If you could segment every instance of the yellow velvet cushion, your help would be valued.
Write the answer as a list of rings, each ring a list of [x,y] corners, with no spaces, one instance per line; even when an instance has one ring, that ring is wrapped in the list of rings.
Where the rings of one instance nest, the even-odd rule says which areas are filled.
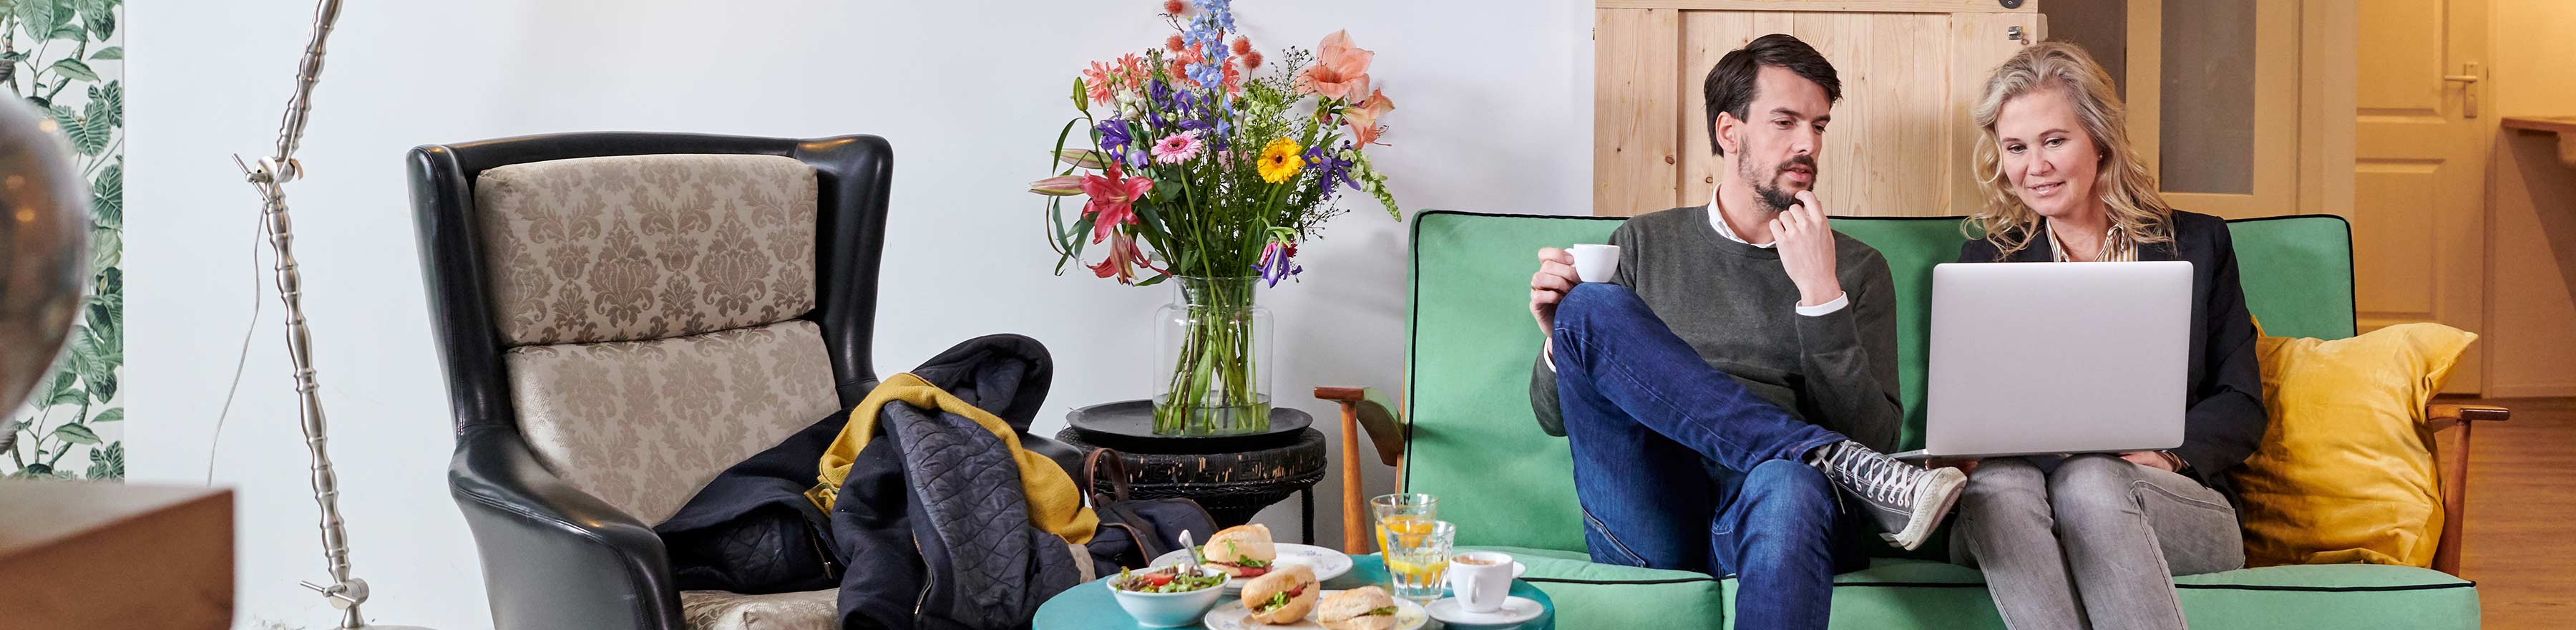
[[[2343,340],[2260,337],[2257,350],[2270,425],[2259,449],[2234,476],[2240,497],[2249,566],[2359,562],[2429,566],[2436,550],[2443,517],[2432,435],[2424,426],[2425,408],[2475,334],[2436,324],[2401,324]]]

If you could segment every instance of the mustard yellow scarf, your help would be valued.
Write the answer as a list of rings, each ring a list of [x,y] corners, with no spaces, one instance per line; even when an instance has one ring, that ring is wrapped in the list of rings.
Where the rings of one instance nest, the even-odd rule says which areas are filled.
[[[830,512],[858,454],[875,435],[878,412],[886,404],[897,402],[967,417],[1000,438],[1012,452],[1022,482],[1031,524],[1077,545],[1087,543],[1099,524],[1095,512],[1084,506],[1082,496],[1069,475],[1050,459],[1022,448],[1013,429],[998,417],[968,404],[911,373],[903,373],[886,379],[853,409],[842,431],[820,459],[818,484],[804,494],[824,511]]]

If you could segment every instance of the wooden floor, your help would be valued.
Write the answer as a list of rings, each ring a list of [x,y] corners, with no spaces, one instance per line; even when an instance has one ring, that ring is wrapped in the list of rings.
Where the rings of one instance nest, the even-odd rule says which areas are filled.
[[[2466,401],[2510,407],[2513,415],[2509,421],[2478,426],[2472,441],[2467,530],[2462,571],[2465,577],[2479,583],[2484,628],[2568,628],[2576,616],[2576,397]]]

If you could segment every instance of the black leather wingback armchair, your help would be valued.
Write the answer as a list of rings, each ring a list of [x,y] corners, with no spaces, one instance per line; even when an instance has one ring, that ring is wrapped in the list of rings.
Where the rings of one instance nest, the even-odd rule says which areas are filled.
[[[888,142],[866,135],[802,140],[657,133],[573,133],[418,147],[407,155],[422,263],[455,418],[456,448],[450,471],[453,494],[476,539],[496,627],[504,629],[727,627],[698,610],[702,593],[685,598],[674,587],[664,546],[651,529],[724,468],[837,409],[857,404],[879,381],[870,354],[892,163]],[[1023,434],[1021,442],[1065,464],[1077,457],[1058,442]],[[801,599],[808,608],[831,591]]]

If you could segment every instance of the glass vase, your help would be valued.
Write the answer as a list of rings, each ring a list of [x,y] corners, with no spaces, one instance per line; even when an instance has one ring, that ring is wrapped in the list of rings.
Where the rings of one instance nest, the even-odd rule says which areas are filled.
[[[1255,302],[1258,277],[1203,278],[1183,276],[1172,278],[1177,291],[1173,302],[1160,308],[1156,315],[1158,364],[1163,367],[1155,385],[1155,434],[1168,436],[1210,436],[1261,432],[1268,429],[1271,402],[1268,371],[1273,315]]]

